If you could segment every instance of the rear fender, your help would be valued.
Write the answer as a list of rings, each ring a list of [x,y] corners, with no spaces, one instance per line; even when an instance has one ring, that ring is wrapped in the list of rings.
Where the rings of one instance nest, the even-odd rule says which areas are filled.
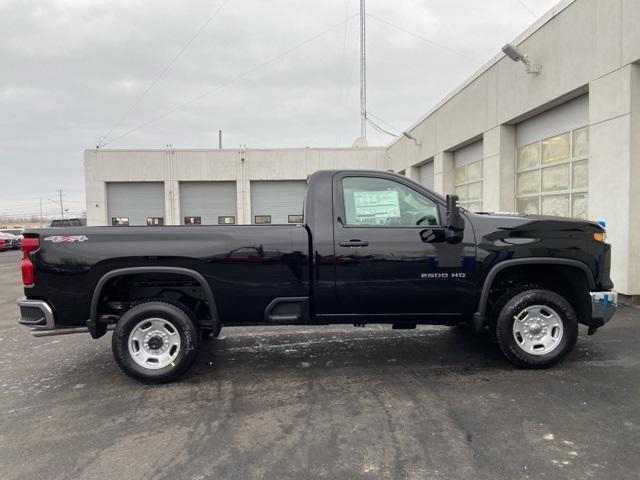
[[[93,293],[90,308],[90,317],[87,322],[87,326],[93,338],[98,338],[102,336],[106,333],[107,329],[106,325],[98,321],[98,308],[103,289],[109,280],[121,276],[134,274],[161,273],[177,274],[187,276],[193,278],[201,287],[206,296],[210,311],[211,318],[214,323],[214,330],[218,327],[220,322],[217,307],[213,293],[206,279],[199,273],[193,270],[185,268],[164,266],[150,266],[146,267],[133,267],[117,269],[110,271],[103,275],[97,283]]]

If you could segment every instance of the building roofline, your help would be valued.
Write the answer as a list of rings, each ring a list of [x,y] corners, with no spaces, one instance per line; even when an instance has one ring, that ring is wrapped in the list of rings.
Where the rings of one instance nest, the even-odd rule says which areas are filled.
[[[499,52],[464,81],[456,88],[448,94],[434,106],[425,114],[404,131],[411,132],[425,120],[448,102],[459,93],[481,76],[506,56],[503,52]],[[533,23],[522,33],[510,42],[517,46],[535,33],[547,23],[577,0],[562,0],[550,9]],[[391,147],[405,137],[401,135],[388,144],[387,148]]]
[[[86,148],[84,153],[91,152],[164,152],[168,151],[189,152],[238,152],[243,148],[225,148],[221,149],[212,147],[212,148],[134,148],[110,149],[102,148],[98,149],[94,148]],[[291,151],[295,150],[308,151],[325,151],[336,150],[353,151],[364,150],[368,151],[375,150],[385,151],[388,146],[382,145],[380,146],[354,147],[255,147],[257,148],[249,147],[243,149],[248,152],[255,151]]]

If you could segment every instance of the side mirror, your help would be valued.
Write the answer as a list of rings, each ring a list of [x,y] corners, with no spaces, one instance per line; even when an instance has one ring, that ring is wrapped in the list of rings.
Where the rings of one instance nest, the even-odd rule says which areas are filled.
[[[447,212],[446,210],[447,227],[445,234],[447,243],[460,243],[463,238],[465,225],[465,221],[460,212],[458,204],[458,196],[453,194],[446,196]]]

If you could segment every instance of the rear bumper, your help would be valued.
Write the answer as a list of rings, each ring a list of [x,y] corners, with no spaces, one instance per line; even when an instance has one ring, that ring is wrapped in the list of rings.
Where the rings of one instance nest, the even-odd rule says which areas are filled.
[[[17,322],[30,328],[30,332],[33,336],[37,337],[72,334],[77,333],[89,333],[88,327],[72,327],[64,328],[56,327],[53,310],[45,301],[28,299],[25,296],[17,298],[16,302],[20,310],[20,317]],[[116,325],[108,325],[105,330],[112,330]]]
[[[598,328],[602,326],[610,320],[616,312],[618,303],[618,294],[614,291],[602,291],[600,292],[590,292],[592,309],[592,317],[590,325],[595,328]]]
[[[55,323],[53,311],[49,305],[45,301],[28,299],[25,296],[17,298],[16,302],[20,310],[20,316],[18,323],[29,327],[35,330],[55,330]]]

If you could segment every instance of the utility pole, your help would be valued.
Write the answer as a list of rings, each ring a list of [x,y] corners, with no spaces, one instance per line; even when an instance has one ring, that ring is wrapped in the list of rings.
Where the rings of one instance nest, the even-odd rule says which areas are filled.
[[[360,104],[361,126],[361,138],[366,142],[366,124],[367,120],[366,105],[366,32],[365,9],[365,0],[360,0]]]
[[[222,149],[222,130],[219,130],[218,135],[219,145],[219,149]]]
[[[44,222],[43,221],[43,212],[42,203],[42,199],[40,196],[39,200],[40,210],[40,227],[42,227]]]
[[[64,215],[63,198],[62,189],[59,189],[59,202],[61,217],[61,219],[64,219]]]
[[[59,195],[58,196],[58,200],[53,200],[55,199],[48,198],[48,200],[59,205],[60,209],[61,219],[64,219],[64,215],[63,196],[63,191],[64,190],[60,189],[58,191]]]

